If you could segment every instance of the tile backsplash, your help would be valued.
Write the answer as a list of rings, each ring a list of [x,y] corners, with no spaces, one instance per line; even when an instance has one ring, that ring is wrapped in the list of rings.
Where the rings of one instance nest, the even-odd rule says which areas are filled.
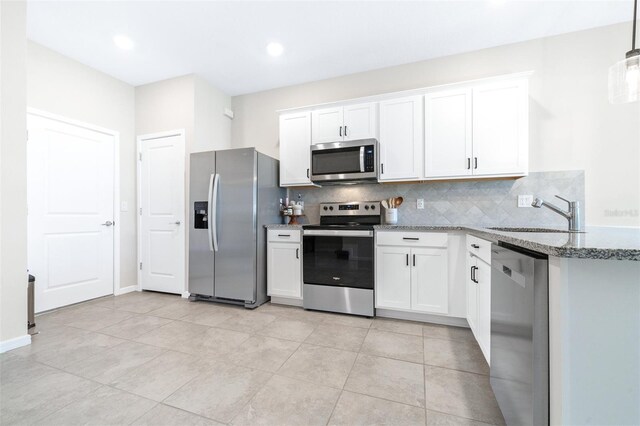
[[[294,201],[304,201],[306,218],[302,223],[319,223],[319,204],[326,202],[377,201],[392,197],[402,196],[405,200],[398,210],[398,225],[454,225],[567,227],[567,220],[546,208],[517,208],[517,195],[534,195],[566,209],[566,203],[554,197],[557,194],[571,200],[579,200],[584,210],[585,189],[584,184],[584,171],[531,172],[527,177],[511,180],[450,181],[443,182],[435,181],[423,183],[380,184],[333,186],[318,188],[290,188],[289,197]],[[424,198],[424,209],[416,209],[416,199]]]

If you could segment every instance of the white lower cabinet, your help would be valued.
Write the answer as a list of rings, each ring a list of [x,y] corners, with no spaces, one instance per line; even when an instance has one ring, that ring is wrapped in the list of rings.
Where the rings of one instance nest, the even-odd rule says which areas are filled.
[[[430,241],[439,241],[439,247],[416,247],[420,239],[412,233],[393,234],[381,232],[378,235],[378,245],[376,251],[376,308],[391,309],[425,313],[448,314],[448,256],[446,238],[446,234],[434,234],[438,238],[428,238],[429,234],[419,233],[425,245]],[[383,242],[403,241],[412,241],[411,245],[390,246],[379,244]]]
[[[269,237],[269,241],[267,245],[267,291],[269,296],[282,297],[292,299],[302,299],[301,246],[299,238],[293,237],[291,242],[282,242],[276,238],[286,238],[278,235],[285,235],[276,233]],[[301,231],[291,231],[286,234],[297,233]]]
[[[411,310],[411,269],[409,265],[410,248],[379,246],[376,251],[376,265],[377,285],[375,294],[376,296],[376,307],[383,308],[400,309]]]
[[[411,260],[412,264],[411,273],[411,308],[415,311],[444,314],[448,313],[448,256],[447,249],[437,248],[415,248],[411,250]]]
[[[468,235],[467,270],[468,275],[467,284],[467,320],[472,331],[488,363],[490,363],[491,316],[491,267],[484,256],[478,254],[478,244],[484,245],[489,248],[491,243]]]

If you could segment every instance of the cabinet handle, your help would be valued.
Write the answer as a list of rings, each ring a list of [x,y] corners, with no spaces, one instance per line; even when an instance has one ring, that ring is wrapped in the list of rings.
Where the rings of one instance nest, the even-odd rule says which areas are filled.
[[[289,237],[292,235],[288,234],[278,234],[278,237]]]
[[[380,164],[381,170],[381,174],[384,174],[384,164],[382,163]]]
[[[474,169],[477,169],[478,167],[478,158],[476,157],[474,157]]]
[[[409,254],[406,254],[406,266],[409,266]]]
[[[344,136],[347,137],[347,127],[345,124],[344,129]]]
[[[471,280],[475,283],[477,284],[478,282],[475,273],[479,268],[476,266],[472,266],[471,269]]]
[[[339,136],[343,137],[342,136],[342,126],[340,126],[339,129]]]
[[[471,169],[471,158],[469,158],[471,157],[467,158],[467,169]]]
[[[415,268],[416,264],[416,256],[417,255],[413,254],[413,265]]]
[[[296,259],[299,259],[299,248],[296,248]]]
[[[481,248],[480,247],[479,245],[475,244],[471,244],[471,247],[477,249]]]
[[[307,177],[308,179],[310,176],[310,170],[311,169],[307,168],[307,173],[306,171]]]
[[[419,241],[419,238],[417,237],[403,237],[403,240],[406,240]]]

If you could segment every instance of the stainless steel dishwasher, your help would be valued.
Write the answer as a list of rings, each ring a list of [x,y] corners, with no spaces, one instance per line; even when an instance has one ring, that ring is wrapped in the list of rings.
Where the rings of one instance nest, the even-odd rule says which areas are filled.
[[[547,256],[503,243],[492,245],[491,304],[491,351],[490,382],[507,425],[549,425],[549,373],[548,340],[548,260]]]

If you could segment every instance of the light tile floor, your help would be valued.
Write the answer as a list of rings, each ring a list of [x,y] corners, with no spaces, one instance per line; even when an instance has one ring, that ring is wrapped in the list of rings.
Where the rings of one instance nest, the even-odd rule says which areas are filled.
[[[77,424],[196,425],[240,424],[255,425],[464,425],[505,424],[487,379],[488,367],[469,329],[394,320],[365,318],[311,311],[267,303],[252,312],[239,307],[203,302],[190,302],[179,297],[149,292],[97,299],[36,317],[38,333],[31,345],[0,355],[0,424],[73,425]]]

